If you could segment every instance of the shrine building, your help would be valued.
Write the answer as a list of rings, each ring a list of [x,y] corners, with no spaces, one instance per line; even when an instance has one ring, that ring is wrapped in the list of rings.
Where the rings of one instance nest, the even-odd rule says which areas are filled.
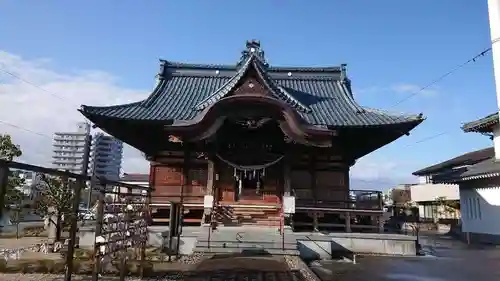
[[[152,196],[153,221],[168,221],[170,202],[181,202],[184,207],[184,223],[210,223],[218,225],[255,225],[281,228],[286,224],[296,227],[307,226],[316,229],[323,227],[340,227],[348,231],[363,218],[375,227],[379,227],[377,220],[382,214],[381,193],[349,190],[349,168],[361,157],[407,134],[424,120],[422,115],[397,115],[361,106],[355,101],[345,65],[329,67],[280,67],[269,65],[259,41],[249,40],[235,65],[191,64],[161,60],[155,88],[146,99],[132,103],[109,106],[82,106],[80,112],[98,127],[144,153],[150,162],[150,185],[156,188]],[[295,201],[293,214],[284,214],[283,199]]]

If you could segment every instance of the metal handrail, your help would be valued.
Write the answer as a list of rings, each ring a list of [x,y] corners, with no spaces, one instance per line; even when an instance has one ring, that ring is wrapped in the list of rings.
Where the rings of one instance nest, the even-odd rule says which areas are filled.
[[[236,235],[236,240],[240,243],[242,243],[242,241],[244,238],[242,235],[242,233],[245,233],[243,232],[237,232]]]

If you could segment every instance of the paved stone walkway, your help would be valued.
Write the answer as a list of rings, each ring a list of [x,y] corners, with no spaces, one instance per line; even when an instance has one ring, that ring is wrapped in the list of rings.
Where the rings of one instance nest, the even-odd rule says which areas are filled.
[[[174,280],[179,281],[183,280],[194,281],[294,281],[317,281],[313,278],[303,278],[299,270],[290,270],[291,264],[285,261],[284,257],[269,256],[257,257],[218,256],[203,261],[199,264],[195,265],[186,273],[175,275],[170,274],[164,277],[150,278],[146,278],[143,280]],[[19,274],[0,274],[0,280],[5,281],[63,281],[63,276],[57,275],[27,274],[25,275]],[[90,281],[91,277],[81,276],[74,276],[71,280],[80,281]],[[99,280],[106,281],[114,281],[119,279],[115,277],[100,277]],[[132,277],[126,279],[132,281],[141,279]]]

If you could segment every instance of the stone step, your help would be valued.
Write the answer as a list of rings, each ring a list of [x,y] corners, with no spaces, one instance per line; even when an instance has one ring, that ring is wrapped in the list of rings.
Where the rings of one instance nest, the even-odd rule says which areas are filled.
[[[200,227],[200,234],[205,234],[209,231],[212,231],[212,234],[216,235],[220,234],[229,237],[233,238],[236,234],[241,233],[246,233],[246,235],[251,235],[251,237],[256,237],[260,240],[269,241],[268,237],[272,237],[276,236],[281,237],[281,234],[278,228],[264,228],[260,226],[252,225],[254,226],[244,226],[246,227],[238,226],[226,227],[222,226],[217,228],[216,230],[212,230],[208,225],[203,225],[205,226]],[[291,234],[289,235],[293,236],[293,232],[291,229],[287,231]],[[287,230],[285,226],[285,232]]]
[[[218,210],[233,211],[248,211],[267,212],[279,212],[280,210],[280,208],[267,208],[249,207],[219,207],[215,208]]]
[[[232,223],[230,224],[236,223],[240,223],[240,220],[236,218],[223,218],[225,219],[221,219],[217,221],[217,222],[221,224],[228,223]]]
[[[255,220],[268,221],[280,221],[280,219],[279,217],[275,217],[257,216],[251,216],[248,215],[244,216],[235,216],[235,218],[250,218]]]
[[[281,217],[271,216],[263,216],[243,215],[233,215],[231,216],[217,216],[214,218],[218,221],[229,220],[239,220],[237,219],[244,220],[249,220],[266,222],[267,221],[279,222],[281,221]]]
[[[280,225],[278,222],[260,221],[250,221],[244,222],[246,221],[243,221],[239,223],[242,226],[253,226],[253,225],[257,226],[270,227],[274,227],[277,229],[279,229]]]
[[[299,256],[300,252],[297,250],[268,249],[248,248],[245,249],[241,248],[218,248],[212,247],[210,248],[196,247],[193,252],[202,253],[222,254],[231,253],[240,253],[252,255],[280,255]]]
[[[217,215],[214,217],[219,218],[232,218],[245,217],[258,219],[267,220],[279,220],[282,218],[279,216],[259,215],[247,214],[233,214],[231,215]]]
[[[232,213],[216,213],[215,216],[217,217],[219,216],[224,217],[228,217],[247,216],[260,217],[264,218],[271,217],[276,218],[280,218],[281,216],[277,214],[271,213],[265,213],[247,212],[236,212]]]
[[[232,227],[239,226],[243,227],[250,226],[259,226],[273,228],[280,229],[281,225],[279,221],[258,221],[250,219],[240,219],[238,220],[229,220],[219,221],[217,222],[218,226],[234,226]]]
[[[248,241],[244,240],[240,241],[232,240],[220,240],[215,237],[210,239],[210,246],[219,247],[251,247],[249,248],[256,247],[282,248],[284,243],[286,249],[297,249],[297,241],[294,239],[285,240],[284,242],[280,240],[268,241],[252,241],[248,240]],[[204,238],[197,241],[197,246],[208,247],[208,243],[209,241],[205,238]]]
[[[219,215],[221,214],[217,215],[216,214],[215,218],[231,218],[244,217],[248,217],[262,219],[271,219],[278,220],[282,218],[278,216],[261,215],[247,214],[239,214],[223,215]]]
[[[218,236],[216,235],[210,239],[210,244],[206,238],[199,237],[195,248],[195,252],[220,253],[237,253],[253,251],[269,254],[283,254],[298,255],[297,245],[297,241],[291,237],[282,241],[282,237],[275,235],[268,236],[266,240],[259,240],[258,237],[256,241],[246,240],[236,241],[236,237],[228,238],[226,233],[217,233],[222,235]]]
[[[266,215],[266,212],[256,211],[251,211],[239,210],[235,210],[231,213],[237,215]]]

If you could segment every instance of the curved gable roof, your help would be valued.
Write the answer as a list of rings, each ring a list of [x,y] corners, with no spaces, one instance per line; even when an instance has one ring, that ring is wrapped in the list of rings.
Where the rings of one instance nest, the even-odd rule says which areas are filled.
[[[410,123],[412,128],[424,120],[421,114],[413,115],[395,114],[363,107],[354,100],[350,85],[350,80],[346,77],[345,65],[338,67],[275,67],[267,65],[263,57],[263,51],[251,52],[247,50],[238,64],[232,66],[222,65],[208,65],[173,63],[166,61],[161,62],[160,80],[153,92],[145,100],[125,105],[99,107],[91,106],[84,106],[79,110],[90,120],[100,117],[119,119],[172,122],[192,120],[203,108],[215,102],[229,93],[237,83],[249,66],[256,69],[261,78],[274,95],[294,107],[303,119],[311,125],[323,126],[335,128],[346,127],[366,127]],[[252,48],[261,46],[254,43]]]

